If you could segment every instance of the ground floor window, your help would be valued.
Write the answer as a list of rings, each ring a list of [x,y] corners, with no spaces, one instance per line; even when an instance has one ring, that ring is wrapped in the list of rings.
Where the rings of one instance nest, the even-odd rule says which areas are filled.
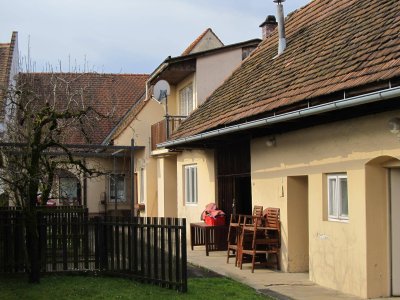
[[[329,220],[335,220],[346,221],[349,219],[348,214],[348,194],[347,173],[340,173],[338,174],[327,174],[328,198],[328,216]]]
[[[77,180],[74,178],[67,177],[67,178],[60,177],[59,180],[59,194],[61,198],[65,198],[70,199],[77,198]]]
[[[188,165],[184,167],[184,190],[185,200],[186,204],[197,204],[198,200],[197,185],[197,165]]]
[[[124,174],[111,174],[110,177],[110,201],[113,202],[125,202],[126,198],[125,195],[125,178]]]

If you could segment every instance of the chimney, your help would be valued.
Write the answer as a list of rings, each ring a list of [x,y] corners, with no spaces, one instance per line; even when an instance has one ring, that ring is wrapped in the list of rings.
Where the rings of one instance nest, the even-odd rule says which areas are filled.
[[[263,40],[270,36],[277,26],[277,24],[275,16],[271,15],[268,15],[266,19],[259,27],[263,28],[262,29],[262,36]]]
[[[278,28],[279,36],[278,55],[280,55],[285,50],[286,46],[285,26],[284,21],[284,14],[282,2],[286,1],[284,0],[273,0],[276,4],[277,2],[277,14]]]

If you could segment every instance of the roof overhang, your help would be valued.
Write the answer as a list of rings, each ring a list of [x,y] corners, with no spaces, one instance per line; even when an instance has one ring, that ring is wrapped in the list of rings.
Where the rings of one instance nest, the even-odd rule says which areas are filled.
[[[68,153],[74,156],[83,157],[122,157],[130,155],[131,151],[142,150],[146,147],[142,146],[122,146],[104,145],[90,144],[86,145],[80,144],[65,144],[60,147],[54,147],[50,150],[45,152],[46,155],[59,156],[64,156]],[[8,143],[4,142],[0,144],[0,148],[1,148],[17,153],[25,154],[24,148],[28,145],[25,143]]]
[[[251,130],[256,130],[262,128],[270,127],[307,118],[309,117],[323,115],[341,110],[350,109],[356,107],[374,103],[378,103],[381,104],[390,100],[400,97],[400,87],[394,87],[366,94],[343,99],[310,107],[300,109],[247,122],[237,124],[197,134],[190,136],[168,141],[157,145],[158,148],[183,148],[194,144],[205,143],[209,140],[228,135],[242,133]]]
[[[221,47],[210,49],[211,50],[202,51],[187,55],[175,57],[168,57],[153,73],[150,77],[149,83],[152,85],[158,81],[163,79],[167,81],[171,84],[175,85],[192,73],[196,71],[196,60],[201,57],[213,55],[229,51],[240,48],[257,47],[261,40],[259,39],[253,39],[246,41],[242,42],[228,45]]]

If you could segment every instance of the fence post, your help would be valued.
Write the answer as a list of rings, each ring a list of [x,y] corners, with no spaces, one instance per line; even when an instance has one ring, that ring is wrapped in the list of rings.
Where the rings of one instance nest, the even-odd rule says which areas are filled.
[[[88,214],[88,208],[85,208],[83,220],[83,245],[84,263],[84,267],[87,271],[89,268],[89,233]]]
[[[108,270],[108,255],[107,257],[108,252],[107,233],[107,221],[106,217],[103,218],[98,220],[102,220],[99,223],[99,244],[100,264],[100,270],[105,271],[103,270]]]
[[[37,210],[37,219],[39,238],[39,255],[40,259],[41,271],[46,271],[46,266],[47,246],[47,225],[45,221],[44,220],[45,217],[41,210]]]
[[[78,218],[76,217],[71,217],[70,223],[71,221],[72,225],[71,223],[72,238],[73,256],[73,263],[74,269],[78,269],[78,249],[80,242],[79,244],[78,225]]]
[[[181,238],[181,254],[182,252],[181,259],[182,263],[181,264],[182,271],[181,282],[182,283],[181,292],[187,292],[187,245],[186,222],[186,218],[182,218]]]

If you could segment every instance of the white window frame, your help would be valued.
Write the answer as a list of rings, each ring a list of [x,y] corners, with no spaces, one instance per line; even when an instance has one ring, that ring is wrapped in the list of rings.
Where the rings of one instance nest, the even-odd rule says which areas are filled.
[[[338,173],[334,174],[327,174],[327,182],[328,204],[327,212],[328,214],[328,220],[335,221],[348,222],[349,220],[348,212],[349,208],[348,189],[348,178],[346,173]],[[347,189],[346,193],[347,199],[347,214],[344,214],[342,205],[343,201],[342,196],[342,186],[340,183],[344,178],[346,181],[346,185]],[[331,207],[335,207],[332,212]],[[333,182],[333,185],[330,183]]]
[[[190,83],[190,84],[186,86],[179,91],[179,95],[180,113],[181,116],[188,116],[195,108],[195,103],[193,91],[193,83]]]
[[[197,205],[198,201],[198,182],[197,169],[197,165],[185,165],[184,168],[184,193],[185,203],[188,205]]]
[[[117,173],[113,174],[110,174],[109,177],[109,202],[116,203],[114,202],[121,203],[125,202],[127,201],[126,196],[126,181],[125,174]],[[123,197],[119,199],[117,195],[117,201],[115,201],[114,191],[112,191],[112,187],[111,182],[112,184],[113,177],[118,177],[118,178],[122,177],[123,179]],[[115,183],[114,186],[115,188]],[[117,194],[118,196],[118,193]]]

